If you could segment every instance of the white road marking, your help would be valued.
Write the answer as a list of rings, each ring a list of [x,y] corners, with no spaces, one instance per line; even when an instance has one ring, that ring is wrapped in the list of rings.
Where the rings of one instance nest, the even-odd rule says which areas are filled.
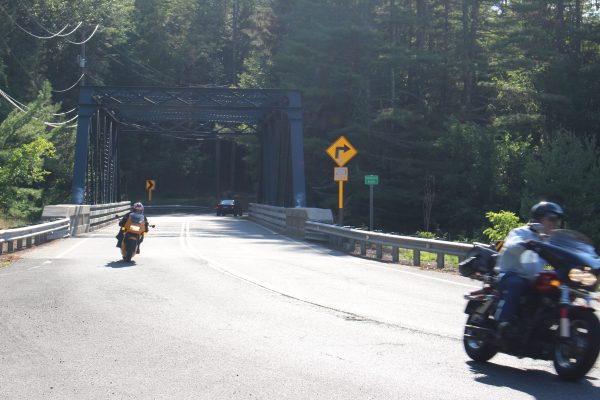
[[[387,270],[408,275],[420,277],[426,279],[468,288],[473,289],[479,289],[481,286],[472,285],[441,278],[434,277],[420,273],[402,270],[403,269],[394,268],[383,265],[378,265],[376,261],[372,260],[360,260],[351,255],[347,254],[349,262],[358,266],[365,266],[365,261],[368,263],[370,267]],[[323,248],[317,245],[313,245],[287,237],[281,236],[285,240],[292,242],[312,250],[319,251]],[[247,221],[269,232],[274,233],[273,231],[253,221]]]
[[[79,241],[79,242],[75,244],[65,251],[54,257],[54,259],[60,259],[64,257],[69,253],[76,248],[80,246],[88,240],[90,238],[86,238]]]

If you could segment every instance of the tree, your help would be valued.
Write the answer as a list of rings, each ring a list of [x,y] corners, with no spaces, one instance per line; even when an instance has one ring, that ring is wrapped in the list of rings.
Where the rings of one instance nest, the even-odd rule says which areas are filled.
[[[525,182],[525,191],[522,198],[522,209],[524,214],[533,204],[541,200],[555,201],[564,206],[568,223],[572,227],[596,238],[600,237],[600,223],[597,217],[599,211],[600,195],[597,189],[600,184],[600,175],[599,154],[596,139],[588,137],[580,138],[569,132],[560,130],[553,133],[549,140],[545,141],[528,157],[523,175]]]
[[[72,130],[66,127],[53,115],[58,111],[59,105],[53,104],[50,97],[51,88],[46,82],[35,100],[25,106],[24,111],[14,110],[0,125],[0,207],[5,215],[17,219],[32,220],[41,212],[43,190],[52,186],[56,191],[54,195],[56,199],[65,200],[65,193],[67,189],[60,185],[55,177],[49,179],[50,173],[72,167],[64,165],[73,159],[70,155],[73,151],[72,144]],[[48,162],[56,155],[56,148],[52,141],[56,141],[59,149],[66,157],[60,158],[49,168]],[[52,121],[53,127],[47,125],[47,121]]]

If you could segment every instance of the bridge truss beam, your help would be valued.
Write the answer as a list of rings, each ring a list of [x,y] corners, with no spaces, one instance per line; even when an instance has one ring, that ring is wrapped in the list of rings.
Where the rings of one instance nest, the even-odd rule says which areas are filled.
[[[285,206],[306,206],[301,95],[299,91],[248,89],[208,88],[82,87],[80,95],[72,200],[74,204],[109,202],[119,200],[118,155],[118,135],[137,133],[139,134],[168,136],[180,139],[200,140],[245,135],[258,135],[262,144],[262,171],[259,194],[259,201],[265,204]]]

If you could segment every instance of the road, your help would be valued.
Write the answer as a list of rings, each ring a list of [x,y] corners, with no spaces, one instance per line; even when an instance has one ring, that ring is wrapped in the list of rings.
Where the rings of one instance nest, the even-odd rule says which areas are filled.
[[[114,226],[79,237],[55,242],[24,253],[20,260],[0,270],[0,399],[534,399],[600,399],[600,371],[597,366],[580,384],[565,384],[557,378],[550,363],[500,355],[483,365],[470,362],[462,348],[464,293],[478,286],[475,282],[459,277],[360,259],[327,248],[286,238],[244,219],[206,215],[165,215],[150,218],[157,227],[147,238],[133,264],[119,262]]]

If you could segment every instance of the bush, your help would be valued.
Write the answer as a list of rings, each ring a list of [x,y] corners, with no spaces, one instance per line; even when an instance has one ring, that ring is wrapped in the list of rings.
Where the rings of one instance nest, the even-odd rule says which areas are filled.
[[[520,226],[524,225],[524,224],[515,213],[509,211],[491,212],[492,211],[486,213],[486,217],[493,226],[486,228],[483,232],[490,241],[496,241],[503,240],[511,230]]]

